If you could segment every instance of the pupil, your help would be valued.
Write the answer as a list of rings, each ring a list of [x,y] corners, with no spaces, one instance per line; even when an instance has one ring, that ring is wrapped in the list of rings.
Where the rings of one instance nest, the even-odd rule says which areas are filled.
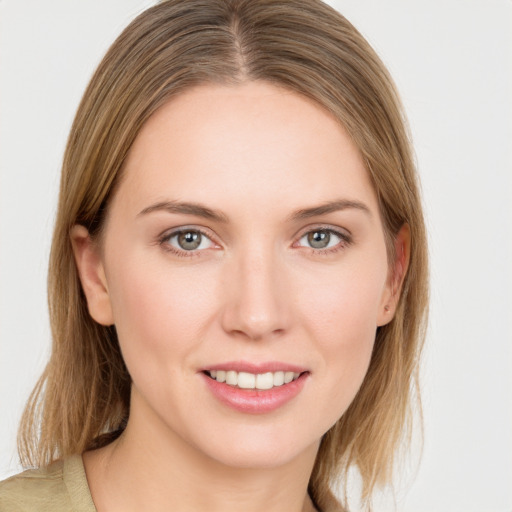
[[[195,249],[200,245],[201,241],[201,235],[199,232],[195,232],[191,231],[192,232],[184,232],[179,234],[178,238],[178,242],[181,248],[185,250],[191,250]]]
[[[330,233],[327,231],[316,231],[308,234],[308,241],[311,247],[316,248],[324,248],[328,246],[330,239]]]

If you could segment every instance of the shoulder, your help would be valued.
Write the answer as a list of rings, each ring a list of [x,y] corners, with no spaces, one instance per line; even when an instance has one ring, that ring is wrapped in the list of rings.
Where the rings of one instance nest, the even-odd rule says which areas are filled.
[[[0,512],[68,512],[72,511],[81,512],[96,512],[88,488],[81,457],[77,455],[64,460],[58,460],[47,467],[36,469],[31,469],[0,482]]]
[[[31,469],[10,478],[0,483],[0,512],[18,512],[46,510],[47,507],[65,502],[66,494],[66,490],[63,477],[63,461],[57,461],[47,467],[39,469]]]

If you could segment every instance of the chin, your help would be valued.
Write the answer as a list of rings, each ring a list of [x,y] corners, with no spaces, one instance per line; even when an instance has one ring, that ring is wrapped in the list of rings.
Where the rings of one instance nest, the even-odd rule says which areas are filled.
[[[288,450],[281,447],[276,447],[269,449],[258,450],[244,449],[234,447],[229,453],[219,452],[212,453],[213,458],[219,463],[230,468],[259,470],[276,468],[285,466],[300,457],[304,452],[300,450]]]
[[[212,431],[210,438],[210,443],[206,446],[200,446],[196,444],[195,448],[201,451],[211,459],[228,467],[243,469],[269,469],[284,466],[304,456],[314,458],[319,445],[320,439],[313,439],[299,436],[297,431],[290,435],[289,429],[285,429],[277,426],[273,429],[257,428],[249,428],[245,425],[241,429],[232,429],[227,436]]]

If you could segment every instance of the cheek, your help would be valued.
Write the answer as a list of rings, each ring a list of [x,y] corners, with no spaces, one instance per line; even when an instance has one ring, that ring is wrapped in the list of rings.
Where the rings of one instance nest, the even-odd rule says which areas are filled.
[[[319,379],[322,388],[321,395],[329,398],[323,405],[327,429],[344,413],[354,398],[365,377],[371,357],[377,328],[376,323],[387,272],[384,258],[384,265],[378,259],[372,262],[361,260],[356,264],[339,269],[335,272],[322,276],[316,275],[316,287],[308,287],[309,293],[302,295],[301,309],[305,318],[303,322],[309,331],[310,338],[314,339],[318,350],[322,355],[317,371],[326,378]]]
[[[160,365],[164,362],[168,364],[168,371],[175,371],[177,365],[187,364],[186,354],[192,351],[201,338],[201,332],[207,320],[211,315],[213,304],[209,293],[208,276],[198,268],[171,272],[166,266],[151,260],[133,257],[132,259],[125,258],[121,263],[114,266],[109,278],[109,290],[117,331],[124,357],[128,366]]]
[[[385,256],[381,258],[376,257],[364,258],[364,254],[360,259],[356,257],[342,265],[322,273],[315,274],[314,282],[304,283],[302,287],[308,292],[301,294],[301,309],[307,317],[306,323],[317,332],[319,339],[323,340],[334,349],[338,348],[342,345],[357,344],[369,337],[373,338],[377,325],[377,320],[386,283],[387,271]]]

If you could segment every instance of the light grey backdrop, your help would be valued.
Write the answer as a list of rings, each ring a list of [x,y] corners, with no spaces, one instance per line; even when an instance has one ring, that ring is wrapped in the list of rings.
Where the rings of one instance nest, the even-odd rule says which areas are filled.
[[[432,264],[432,296],[431,323],[423,375],[425,418],[425,444],[423,460],[413,484],[414,471],[404,471],[397,493],[397,510],[405,512],[512,512],[512,154],[512,2],[508,0],[333,0],[329,2],[339,9],[373,44],[394,76],[409,114],[423,186],[430,233]],[[15,432],[23,404],[45,362],[50,345],[45,292],[47,258],[57,194],[59,169],[67,133],[79,100],[92,71],[111,41],[136,14],[153,3],[147,0],[0,0],[0,479],[20,470],[15,453]],[[389,500],[382,499],[378,511],[389,511]]]

